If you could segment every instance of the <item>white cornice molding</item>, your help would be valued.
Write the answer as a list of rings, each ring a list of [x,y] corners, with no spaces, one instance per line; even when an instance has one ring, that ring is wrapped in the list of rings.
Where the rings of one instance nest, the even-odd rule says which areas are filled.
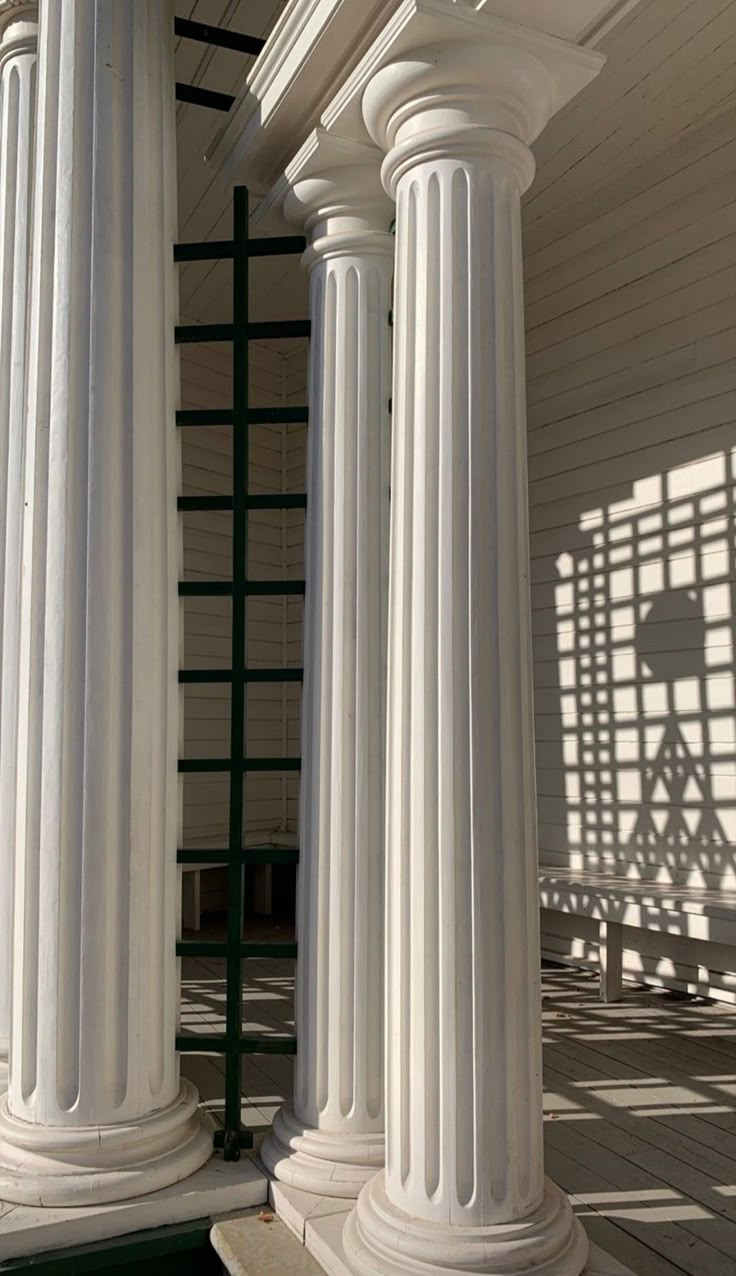
[[[640,4],[642,0],[613,0],[596,17],[590,20],[580,33],[578,43],[590,48],[597,48],[605,37],[626,17]]]
[[[350,78],[371,47],[406,9],[406,0],[290,0],[256,63],[243,93],[205,158],[224,182],[246,181],[254,192],[263,193],[271,188],[290,159],[319,124],[325,122],[326,109]],[[447,15],[475,20],[502,19],[533,32],[591,48],[640,0],[437,0],[434,9]],[[412,7],[419,15],[429,7],[420,0],[413,0]]]
[[[393,151],[383,164],[384,181],[391,188],[395,166],[402,167],[415,147],[408,135],[418,129],[428,136],[436,129],[438,144],[448,145],[448,129],[466,132],[462,145],[492,145],[518,168],[523,189],[530,183],[534,167],[528,147],[556,112],[595,78],[604,62],[602,55],[541,32],[495,17],[472,5],[443,0],[402,0],[394,14],[323,113],[321,126],[312,131],[266,195],[256,216],[257,222],[283,207],[296,182],[346,163],[353,165],[355,153],[380,156]],[[467,135],[467,129],[476,129],[473,143]],[[421,115],[422,123],[410,123]]]
[[[318,124],[320,115],[337,88],[350,73],[395,6],[398,0],[290,0],[250,75],[244,93],[231,112],[205,158],[225,181],[244,180],[258,193],[269,189],[287,162]]]
[[[417,50],[454,44],[476,44],[494,63],[498,62],[498,50],[504,49],[510,61],[521,55],[540,67],[539,100],[534,104],[534,84],[526,91],[530,113],[528,127],[518,134],[530,143],[552,115],[596,77],[604,62],[603,56],[557,37],[493,15],[487,9],[451,0],[401,0],[392,20],[364,56],[323,114],[322,123],[327,130],[358,139],[367,136],[363,115],[363,96],[373,77],[385,67],[411,57]],[[463,83],[463,59],[459,58],[456,69]]]

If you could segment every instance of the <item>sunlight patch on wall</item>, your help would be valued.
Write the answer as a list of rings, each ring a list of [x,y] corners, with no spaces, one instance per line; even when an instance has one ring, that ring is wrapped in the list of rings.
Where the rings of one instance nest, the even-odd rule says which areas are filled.
[[[720,452],[634,483],[629,498],[585,511],[578,522],[583,544],[557,556],[555,589],[556,687],[538,686],[537,712],[552,713],[555,700],[560,717],[562,783],[556,793],[540,793],[540,823],[564,828],[571,869],[597,869],[660,882],[736,888],[736,699],[734,681],[734,455]]]

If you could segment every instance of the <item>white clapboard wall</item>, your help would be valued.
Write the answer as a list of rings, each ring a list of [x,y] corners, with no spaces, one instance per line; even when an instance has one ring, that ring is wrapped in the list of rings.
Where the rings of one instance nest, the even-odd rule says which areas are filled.
[[[247,754],[260,757],[297,756],[299,752],[300,684],[256,684],[247,687]],[[246,631],[248,664],[255,667],[299,666],[301,662],[301,599],[275,596],[249,599]],[[252,511],[248,528],[248,574],[253,579],[303,578],[303,511]],[[251,493],[272,494],[303,489],[304,426],[251,426],[249,484]],[[182,689],[182,757],[225,757],[229,756],[230,690],[226,684],[186,684]],[[230,666],[231,606],[229,598],[190,598],[181,603],[183,667],[192,668],[226,668]],[[181,492],[185,495],[222,494],[232,492],[232,457],[230,428],[181,429]],[[209,512],[180,516],[183,579],[231,579],[232,515]],[[298,776],[257,772],[246,779],[244,821],[248,840],[265,841],[272,835],[296,832]],[[228,778],[222,773],[183,776],[182,817],[184,845],[192,846],[224,843],[228,830]],[[183,408],[218,407],[232,402],[231,352],[227,345],[184,346],[181,353],[181,402]],[[288,355],[252,342],[249,363],[250,405],[273,406],[305,402],[304,347]],[[212,871],[202,879],[202,909],[221,905],[222,875]]]
[[[587,870],[718,890],[736,888],[736,713],[733,669],[736,351],[736,4],[731,0],[643,0],[603,43],[609,61],[597,81],[549,126],[536,147],[539,174],[524,203],[531,558],[540,861],[551,869]],[[630,974],[732,998],[736,979],[736,953],[673,936],[626,931],[625,967]],[[306,489],[304,427],[253,429],[252,490],[299,491]],[[301,599],[276,598],[250,604],[250,663],[301,665]],[[288,683],[249,695],[248,752],[299,752],[299,687]],[[303,512],[289,511],[252,520],[250,572],[303,575]],[[306,348],[296,343],[279,351],[252,346],[250,381],[254,403],[302,403],[306,392]],[[183,439],[182,492],[230,491],[229,431],[190,430]],[[247,784],[246,821],[250,835],[296,830],[299,785],[295,776],[258,776]],[[230,608],[220,600],[191,600],[184,611],[184,648],[189,664],[228,664]],[[188,692],[183,745],[189,755],[227,753],[228,698],[215,687]],[[188,347],[182,355],[182,403],[194,407],[230,401],[230,368],[222,348]],[[186,574],[229,575],[229,526],[225,516],[190,517],[183,528]],[[184,833],[187,840],[225,835],[227,786],[215,776],[186,777]],[[595,936],[584,919],[544,914],[543,947],[548,954],[595,962]]]
[[[736,711],[734,699],[734,486],[736,455],[736,7],[719,0],[647,0],[608,44],[609,66],[580,102],[553,122],[539,146],[539,174],[524,209],[530,516],[540,862],[552,868],[585,869],[688,886],[733,890],[736,885]],[[736,953],[727,953],[627,931],[627,968],[654,980],[733,994]],[[549,954],[588,956],[592,937],[583,921],[545,912],[542,945]]]

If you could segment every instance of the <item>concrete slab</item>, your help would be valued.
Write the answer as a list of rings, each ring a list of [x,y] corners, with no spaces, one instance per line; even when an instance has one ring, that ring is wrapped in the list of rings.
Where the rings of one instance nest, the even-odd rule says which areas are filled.
[[[243,1218],[215,1224],[210,1235],[211,1242],[230,1276],[321,1276],[321,1268],[278,1217],[262,1210]]]
[[[104,1206],[65,1208],[17,1206],[0,1201],[0,1261],[103,1240],[146,1229],[246,1210],[251,1207],[266,1204],[268,1199],[268,1182],[265,1173],[247,1157],[236,1163],[227,1163],[216,1154],[202,1169],[188,1179],[163,1190],[126,1202]]]

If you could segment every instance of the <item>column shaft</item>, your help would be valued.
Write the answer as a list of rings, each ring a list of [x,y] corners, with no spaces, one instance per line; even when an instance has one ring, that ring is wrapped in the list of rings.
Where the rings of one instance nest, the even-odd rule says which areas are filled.
[[[386,229],[390,215],[380,187],[377,161],[372,169],[382,215],[314,226],[309,257],[311,330],[306,543],[306,579],[298,911],[297,1048],[294,1106],[279,1113],[263,1157],[278,1177],[301,1187],[341,1196],[356,1195],[363,1182],[383,1164],[383,845],[386,616],[387,612],[390,348],[389,320],[393,241]],[[350,172],[342,174],[342,188],[349,190]]]
[[[0,1112],[0,1198],[57,1205],[120,1199],[175,1182],[203,1163],[210,1151],[209,1126],[198,1117],[194,1087],[180,1082],[174,1044],[177,1009],[176,912],[177,712],[176,367],[173,340],[176,302],[172,247],[176,225],[172,11],[169,0],[64,0],[41,8],[38,127],[28,373],[29,382],[21,607],[13,994],[10,1093]]]
[[[398,201],[387,721],[387,960],[386,982],[387,1094],[386,1169],[365,1186],[345,1225],[344,1240],[349,1261],[360,1276],[436,1276],[469,1271],[500,1276],[579,1276],[587,1255],[587,1240],[563,1193],[543,1177],[541,1032],[527,491],[521,195],[533,178],[534,164],[528,144],[564,94],[557,82],[578,65],[578,52],[558,41],[553,48],[499,22],[486,36],[480,19],[478,43],[442,42],[412,51],[377,72],[363,96],[363,116],[374,139],[387,150],[383,179]]]
[[[305,679],[302,788],[300,826],[305,857],[298,923],[300,942],[308,949],[297,973],[299,1053],[296,1074],[295,1110],[309,1125],[344,1131],[383,1132],[381,995],[383,963],[376,956],[382,941],[383,766],[388,480],[388,370],[390,257],[385,253],[374,259],[351,256],[317,262],[311,276],[312,345],[306,546]]]
[[[0,1092],[6,1088],[10,1010],[10,973],[12,938],[12,880],[15,798],[15,736],[17,712],[18,628],[22,515],[23,425],[26,319],[32,180],[32,149],[37,53],[37,26],[35,10],[0,4],[0,271]]]
[[[388,1146],[386,1181],[392,1201],[416,1217],[472,1227],[521,1216],[539,1206],[543,1191],[541,1136],[541,1046],[528,563],[522,288],[518,178],[491,157],[476,161],[444,160],[417,165],[400,181],[397,192],[396,439],[393,474],[387,832]]]

